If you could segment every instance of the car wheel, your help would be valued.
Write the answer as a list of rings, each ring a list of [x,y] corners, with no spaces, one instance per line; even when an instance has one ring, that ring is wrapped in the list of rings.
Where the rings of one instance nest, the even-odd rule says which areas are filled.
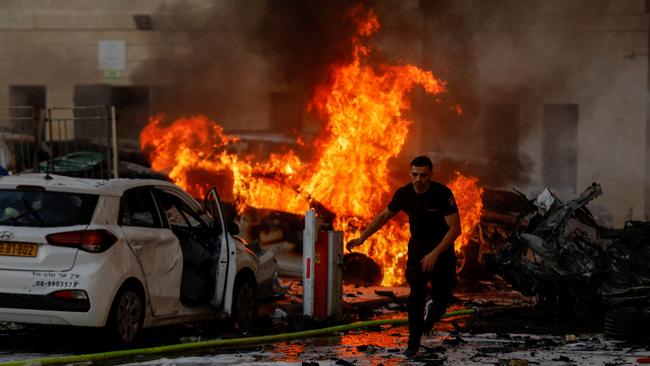
[[[253,328],[256,316],[257,309],[255,293],[255,287],[252,281],[248,279],[238,279],[235,284],[233,296],[232,315],[232,319],[237,325],[239,330],[243,332],[251,332]]]
[[[127,287],[120,290],[114,300],[111,309],[107,326],[110,337],[119,344],[128,344],[134,341],[142,328],[145,308],[142,296],[135,290]]]
[[[480,245],[473,241],[471,241],[464,245],[456,255],[457,260],[456,265],[456,273],[462,278],[472,280],[476,279],[479,275],[481,265],[478,258]]]
[[[460,273],[464,267],[465,265],[465,251],[462,247],[460,251],[455,253],[456,255],[456,273]]]

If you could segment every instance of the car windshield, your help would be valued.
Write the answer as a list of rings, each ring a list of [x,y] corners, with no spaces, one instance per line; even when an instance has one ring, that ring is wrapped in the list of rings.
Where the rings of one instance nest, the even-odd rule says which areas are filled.
[[[85,225],[89,224],[98,200],[98,195],[76,193],[22,190],[0,190],[0,225],[11,226],[50,227]]]

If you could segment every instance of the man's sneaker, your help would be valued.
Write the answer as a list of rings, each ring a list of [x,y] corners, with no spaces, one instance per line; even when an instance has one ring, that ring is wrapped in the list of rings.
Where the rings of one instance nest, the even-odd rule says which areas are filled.
[[[419,349],[415,348],[408,347],[403,353],[406,357],[411,358],[416,356],[418,352],[418,350]]]

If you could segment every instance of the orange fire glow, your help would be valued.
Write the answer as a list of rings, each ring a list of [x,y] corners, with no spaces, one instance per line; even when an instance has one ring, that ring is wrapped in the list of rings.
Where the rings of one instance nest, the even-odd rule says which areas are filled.
[[[323,132],[312,145],[318,148],[311,161],[301,161],[294,152],[272,155],[264,161],[232,151],[236,138],[226,136],[219,125],[202,116],[180,119],[166,126],[162,126],[162,117],[155,117],[143,131],[140,139],[142,150],[149,152],[153,169],[169,172],[170,179],[193,195],[201,197],[210,186],[221,176],[227,176],[232,183],[232,196],[239,209],[248,206],[302,214],[316,201],[336,214],[335,229],[345,231],[345,241],[357,236],[375,215],[385,207],[395,187],[388,184],[389,160],[397,156],[403,148],[411,122],[403,115],[410,109],[409,92],[418,85],[428,94],[437,95],[445,92],[445,84],[431,73],[410,65],[383,65],[376,67],[369,64],[368,57],[373,50],[363,44],[362,40],[379,30],[379,21],[372,10],[357,7],[350,13],[357,21],[357,36],[352,42],[354,49],[351,62],[334,66],[328,83],[318,87],[309,107],[326,121]],[[376,234],[360,249],[382,265],[384,272],[383,285],[403,283],[409,225],[399,219],[392,221]],[[469,233],[477,222],[480,211],[480,190],[475,179],[466,178],[459,174],[450,187],[455,193],[463,224],[463,237]]]
[[[464,176],[456,171],[456,176],[448,185],[454,195],[461,220],[461,234],[455,242],[455,251],[459,252],[463,246],[469,243],[475,228],[479,223],[483,207],[482,196],[484,190],[478,184],[478,179]]]

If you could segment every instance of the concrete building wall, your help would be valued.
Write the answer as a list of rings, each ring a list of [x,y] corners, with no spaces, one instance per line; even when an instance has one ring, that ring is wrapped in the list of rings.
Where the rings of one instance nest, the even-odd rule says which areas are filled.
[[[439,120],[435,113],[416,115],[415,131],[424,135],[409,151],[442,151],[475,160],[483,159],[491,148],[483,137],[492,126],[486,125],[485,112],[492,104],[514,104],[518,106],[518,150],[527,185],[540,187],[548,184],[544,175],[544,107],[549,104],[577,104],[578,118],[576,141],[577,161],[574,193],[579,193],[594,180],[602,184],[605,194],[594,203],[609,209],[617,226],[627,219],[643,219],[648,212],[647,136],[648,18],[643,0],[597,0],[499,1],[467,0],[428,2],[447,5],[426,10],[426,2],[385,0],[377,6],[384,25],[377,44],[386,48],[386,55],[430,69],[449,80],[449,86],[462,91],[459,102],[466,111],[461,120]],[[201,111],[231,130],[264,129],[270,128],[271,92],[293,91],[291,86],[273,70],[269,56],[250,50],[250,35],[260,29],[260,20],[268,2],[255,0],[221,1],[199,0],[3,0],[0,5],[0,104],[9,105],[9,85],[44,85],[47,89],[47,106],[73,106],[75,86],[90,85],[173,87],[180,82],[196,86],[195,96],[215,105],[214,113]],[[107,40],[123,40],[126,44],[126,65],[117,78],[108,78],[98,67],[98,42]],[[133,20],[135,14],[151,15],[152,30],[139,30]],[[173,109],[173,98],[157,106],[154,92],[152,110]],[[209,69],[192,80],[192,67]],[[199,55],[208,60],[183,68]],[[463,76],[454,78],[453,71],[463,70]],[[220,61],[211,64],[210,57]],[[421,110],[428,108],[414,103]]]
[[[494,146],[486,146],[482,135],[500,133],[505,137],[509,131],[497,131],[501,126],[491,126],[485,114],[491,104],[513,104],[518,106],[519,155],[524,176],[518,177],[519,182],[502,181],[505,189],[524,181],[530,187],[541,187],[550,185],[548,170],[562,169],[569,164],[568,160],[559,159],[545,171],[545,139],[544,110],[546,105],[576,105],[578,112],[576,140],[570,143],[575,145],[577,158],[575,183],[564,192],[570,197],[581,192],[595,180],[602,185],[604,193],[593,205],[605,207],[612,215],[614,224],[621,226],[626,219],[644,219],[649,213],[645,203],[647,147],[648,18],[643,0],[545,1],[496,1],[487,3],[469,0],[455,3],[456,7],[448,12],[447,17],[459,16],[464,27],[450,30],[466,34],[465,42],[473,59],[470,65],[476,71],[466,81],[476,99],[479,111],[472,122],[467,122],[458,137],[440,145],[441,150],[476,159],[486,156]],[[459,43],[439,42],[434,52],[453,52],[464,45]],[[432,37],[436,37],[434,30],[445,32],[439,28],[429,30]]]
[[[512,35],[488,32],[479,35],[481,48],[479,67],[483,85],[487,90],[500,87],[505,79],[514,88],[522,86],[538,90],[532,100],[526,100],[530,105],[527,116],[523,116],[522,123],[533,127],[527,136],[522,136],[524,142],[521,153],[530,155],[535,164],[532,180],[546,186],[545,177],[541,175],[542,143],[541,103],[576,103],[579,109],[577,144],[577,171],[576,192],[580,192],[595,180],[601,184],[605,194],[594,203],[608,208],[616,224],[621,225],[625,219],[643,219],[647,211],[644,202],[646,148],[646,108],[648,57],[631,55],[647,55],[647,19],[643,1],[603,1],[590,3],[600,13],[595,16],[578,20],[574,26],[559,30],[551,28],[554,19],[561,18],[565,13],[573,10],[556,6],[554,11],[537,16],[543,17],[541,23],[531,23],[526,32],[519,33],[514,40]],[[566,162],[557,160],[558,169]],[[551,38],[549,32],[559,32]]]
[[[173,87],[176,80],[173,67],[159,68],[168,54],[170,59],[186,58],[191,61],[197,34],[210,33],[225,44],[219,51],[227,50],[228,56],[215,51],[214,58],[230,57],[240,73],[245,69],[248,76],[226,86],[230,96],[236,95],[237,99],[253,101],[246,107],[222,113],[220,120],[227,128],[236,129],[266,128],[268,124],[268,90],[274,89],[270,85],[265,62],[258,56],[247,52],[243,36],[257,25],[258,10],[263,2],[247,1],[251,4],[249,13],[233,15],[228,3],[202,0],[174,1],[141,0],[129,1],[86,1],[66,0],[54,1],[36,0],[0,2],[0,51],[3,56],[0,60],[0,105],[9,105],[9,85],[42,85],[47,87],[47,106],[73,106],[75,86],[91,85]],[[98,45],[100,41],[124,41],[126,45],[126,62],[118,77],[108,77],[98,66]],[[196,83],[197,89],[219,89],[223,83],[219,78],[223,75],[233,75],[233,70],[223,69],[213,78],[197,78]],[[139,30],[132,16],[137,14],[149,15],[153,25],[153,30]]]

